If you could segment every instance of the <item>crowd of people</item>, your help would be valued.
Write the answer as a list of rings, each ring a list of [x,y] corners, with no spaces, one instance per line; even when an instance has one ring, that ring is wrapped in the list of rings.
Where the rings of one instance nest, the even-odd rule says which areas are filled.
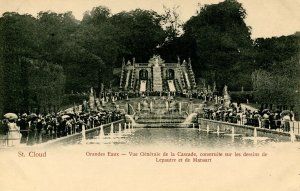
[[[246,125],[264,128],[271,129],[280,129],[289,132],[290,130],[290,121],[293,121],[294,115],[292,111],[285,110],[283,111],[277,110],[273,111],[268,109],[253,111],[246,108],[244,111],[239,105],[238,107],[232,104],[231,104],[229,108],[224,107],[223,105],[215,108],[204,108],[204,118],[214,120],[240,124],[241,125]]]
[[[12,114],[6,118],[1,121],[1,125],[2,145],[6,145],[11,146],[18,144],[24,144],[31,145],[44,142],[61,137],[81,132],[84,126],[85,129],[89,129],[105,124],[125,118],[124,116],[120,111],[114,110],[115,111],[100,110],[102,111],[84,112],[66,112],[46,114],[46,115],[32,113],[27,115],[26,113],[17,115]]]

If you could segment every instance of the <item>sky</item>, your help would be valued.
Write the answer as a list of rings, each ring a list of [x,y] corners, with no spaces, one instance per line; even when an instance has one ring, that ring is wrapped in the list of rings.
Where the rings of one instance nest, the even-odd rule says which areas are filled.
[[[85,11],[91,10],[94,7],[102,5],[110,8],[113,14],[123,11],[129,11],[138,8],[149,10],[151,9],[159,13],[163,13],[163,5],[171,8],[178,5],[179,7],[178,11],[180,15],[180,19],[184,22],[188,20],[191,16],[195,15],[199,2],[201,5],[208,4],[212,4],[220,2],[222,0],[0,0],[0,12],[1,16],[5,12],[17,12],[22,14],[27,13],[36,16],[38,12],[43,11],[48,11],[48,10],[59,13],[70,11],[72,11],[77,20],[81,20]],[[243,5],[248,15],[245,21],[252,29],[252,38],[278,36],[294,34],[296,31],[300,31],[300,0],[239,0]]]

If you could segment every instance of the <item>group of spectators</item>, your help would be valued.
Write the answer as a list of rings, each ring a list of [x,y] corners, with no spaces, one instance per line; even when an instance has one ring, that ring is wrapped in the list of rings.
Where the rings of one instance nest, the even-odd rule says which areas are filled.
[[[112,111],[101,110],[103,111],[84,112],[78,113],[74,112],[64,113],[66,112],[58,113],[53,113],[45,115],[32,113],[28,115],[25,113],[21,115],[20,113],[17,118],[11,119],[2,119],[1,124],[2,144],[9,145],[14,144],[14,140],[22,144],[32,145],[35,144],[45,142],[49,140],[81,132],[84,126],[85,129],[89,129],[124,118],[124,115],[120,112],[116,110]],[[11,136],[14,131],[18,131],[21,135],[18,139],[17,135]]]
[[[288,132],[290,131],[290,121],[293,121],[294,116],[292,111],[286,111],[288,110],[282,111],[278,110],[274,111],[267,109],[255,111],[252,111],[248,109],[242,110],[241,106],[237,107],[231,104],[229,108],[222,106],[217,107],[213,109],[211,108],[204,108],[203,118],[214,120],[240,124],[241,125],[246,125],[276,130],[277,129],[281,129]]]

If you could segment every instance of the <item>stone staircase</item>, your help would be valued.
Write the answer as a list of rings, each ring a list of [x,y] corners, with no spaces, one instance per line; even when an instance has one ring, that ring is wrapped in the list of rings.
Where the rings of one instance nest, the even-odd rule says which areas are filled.
[[[178,79],[176,79],[175,82],[174,81],[176,91],[181,91],[182,93],[182,90],[179,83]]]
[[[134,91],[139,91],[140,89],[140,80],[138,79],[135,80]]]
[[[129,84],[130,86],[131,78],[131,71],[127,71],[126,74],[125,82],[124,89],[124,90],[128,90]]]
[[[163,88],[162,90],[162,80],[161,71],[161,67],[157,66],[154,66],[153,69],[153,91],[156,92],[162,92]]]
[[[193,88],[197,88],[197,85],[196,84],[194,72],[193,72],[191,63],[189,61],[188,66],[188,67],[187,71],[189,75],[191,84]]]

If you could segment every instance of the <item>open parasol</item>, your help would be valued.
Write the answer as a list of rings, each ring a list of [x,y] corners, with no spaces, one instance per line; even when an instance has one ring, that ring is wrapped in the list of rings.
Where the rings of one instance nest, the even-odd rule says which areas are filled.
[[[61,118],[64,119],[70,118],[70,115],[62,115]]]
[[[33,119],[38,117],[37,114],[33,113],[31,113],[28,117],[29,119]]]
[[[268,109],[264,109],[262,112],[263,114],[269,112],[267,111],[271,111]]]
[[[261,115],[257,113],[255,114],[254,115],[255,118],[260,118],[261,116]]]
[[[283,116],[292,114],[291,113],[291,111],[287,110],[283,110],[280,115]]]
[[[14,113],[6,113],[4,116],[4,118],[12,120],[10,119],[18,119],[18,116]]]

